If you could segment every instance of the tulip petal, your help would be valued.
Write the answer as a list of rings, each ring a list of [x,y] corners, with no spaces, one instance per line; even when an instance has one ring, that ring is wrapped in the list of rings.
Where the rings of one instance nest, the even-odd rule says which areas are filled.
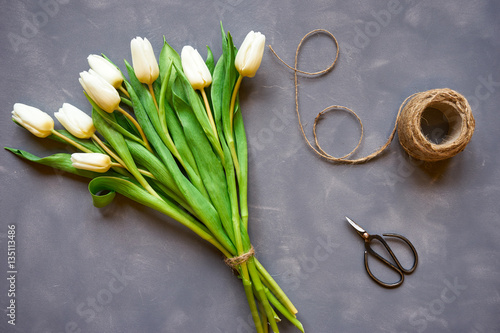
[[[118,108],[121,99],[118,93],[114,87],[104,79],[96,72],[91,69],[89,71],[85,71],[80,73],[80,77],[79,81],[85,91],[89,96],[100,108],[109,113],[111,113]]]
[[[115,88],[120,87],[123,81],[123,78],[121,73],[116,66],[102,56],[92,54],[87,57],[90,67],[109,83]]]
[[[73,153],[71,157],[72,166],[76,168],[90,171],[102,173],[106,172],[110,169],[111,165],[111,160],[109,156],[105,154],[97,153]]]
[[[67,130],[73,135],[78,138],[83,139],[88,139],[94,134],[95,130],[91,117],[79,109],[68,103],[64,103],[57,113],[55,111],[54,115],[64,127]]]
[[[197,90],[202,89],[210,85],[212,81],[212,78],[209,70],[205,62],[197,50],[190,46],[188,45],[183,47],[181,54],[182,66],[183,70],[193,89]]]
[[[159,74],[159,68],[154,52],[153,48],[151,44],[147,38],[144,38],[144,42],[143,45],[145,57],[149,66],[149,70],[151,83],[155,81],[158,78]]]
[[[140,82],[147,84],[151,84],[158,78],[159,74],[159,69],[154,52],[151,44],[147,38],[137,37],[131,40],[131,48],[132,62],[134,70]]]
[[[33,134],[38,137],[44,138],[50,135],[54,127],[54,122],[52,118],[46,113],[34,107],[30,106],[20,103],[15,103],[13,107],[12,116],[13,120],[15,121]]]
[[[253,77],[260,66],[262,59],[265,46],[265,36],[259,32],[250,31],[245,38],[236,56],[235,62],[235,66],[240,74],[240,75],[248,77]]]

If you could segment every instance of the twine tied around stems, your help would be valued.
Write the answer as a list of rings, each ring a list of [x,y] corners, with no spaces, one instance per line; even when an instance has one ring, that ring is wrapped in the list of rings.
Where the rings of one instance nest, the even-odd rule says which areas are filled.
[[[285,66],[294,71],[295,103],[300,130],[308,146],[317,154],[329,161],[348,164],[358,164],[366,162],[380,155],[391,144],[397,129],[400,143],[410,156],[425,161],[437,161],[449,158],[461,152],[469,142],[474,131],[475,123],[469,103],[461,94],[448,88],[431,90],[416,93],[406,98],[399,108],[394,127],[386,143],[374,152],[364,157],[355,159],[347,159],[360,147],[363,137],[363,124],[356,112],[344,106],[334,105],[327,107],[316,116],[313,126],[313,133],[315,146],[310,142],[305,133],[299,112],[298,93],[298,72],[307,76],[318,76],[326,73],[333,69],[338,59],[339,53],[339,45],[334,35],[325,29],[315,29],[304,36],[299,43],[295,55],[294,68],[279,57],[270,44],[269,49]],[[322,116],[329,112],[339,110],[346,111],[355,117],[360,127],[360,137],[356,147],[347,154],[341,157],[334,157],[323,150],[320,146],[316,130],[317,125]],[[304,41],[311,36],[318,33],[327,34],[334,42],[336,50],[333,62],[325,69],[315,72],[300,71],[297,66],[299,53]],[[422,132],[421,122],[426,120],[423,115],[425,110],[436,109],[442,113],[449,125],[448,133],[442,142],[438,144],[431,142],[427,136]]]
[[[227,265],[236,271],[238,266],[246,262],[252,257],[255,255],[255,251],[253,246],[251,246],[250,250],[247,252],[235,257],[227,258],[224,260],[226,264]]]

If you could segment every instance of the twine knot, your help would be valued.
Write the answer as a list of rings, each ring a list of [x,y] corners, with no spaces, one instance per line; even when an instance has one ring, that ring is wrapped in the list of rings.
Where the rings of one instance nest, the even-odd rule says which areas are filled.
[[[255,255],[255,251],[253,247],[252,245],[249,251],[238,256],[233,257],[231,258],[227,258],[224,260],[226,264],[227,265],[232,268],[236,270],[238,266],[248,261],[249,259]]]

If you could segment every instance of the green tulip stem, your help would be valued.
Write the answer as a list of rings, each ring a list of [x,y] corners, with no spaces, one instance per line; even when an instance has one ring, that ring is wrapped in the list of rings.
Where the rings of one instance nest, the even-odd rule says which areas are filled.
[[[145,176],[146,176],[152,179],[156,179],[153,174],[146,170],[145,170],[138,168],[138,171]],[[111,165],[112,167],[116,167],[125,168],[125,166],[121,164],[116,162],[112,162]]]
[[[174,155],[185,170],[190,170],[184,161],[173,141],[168,130],[165,114],[165,93],[168,83],[168,78],[163,80],[161,85],[160,92],[159,104],[157,102],[152,84],[148,84],[149,91],[151,95],[158,114],[159,119],[162,131],[164,135],[160,135],[162,140],[173,155]]]
[[[128,99],[122,96],[120,98],[122,103],[123,103],[129,106],[129,107],[133,107],[133,106],[132,102]]]
[[[254,263],[257,269],[262,277],[262,280],[267,287],[272,290],[272,291],[280,301],[289,311],[293,316],[298,312],[296,308],[277,283],[258,260],[258,259],[254,257]]]
[[[80,150],[87,153],[92,153],[92,151],[88,149],[71,139],[56,131],[52,129],[51,132],[52,134],[57,136],[75,147]]]
[[[169,73],[169,77],[163,79],[161,86],[160,93],[158,114],[161,125],[166,142],[164,142],[167,147],[174,156],[180,163],[185,170],[187,170],[186,164],[183,159],[173,141],[168,129],[165,113],[166,103],[165,99],[166,97],[166,92],[170,75]]]
[[[153,99],[154,103],[155,106],[157,111],[159,112],[159,109],[155,95],[152,84],[148,84],[149,91]]]
[[[274,318],[273,311],[270,304],[268,299],[265,293],[264,287],[261,280],[254,262],[254,258],[252,257],[247,261],[249,271],[252,281],[254,287],[256,291],[256,295],[258,299],[262,304],[264,308],[267,318],[269,318],[269,323],[274,333],[279,332],[276,322],[273,318]]]
[[[118,88],[119,90],[129,98],[130,98],[130,96],[128,92],[123,86],[124,85],[120,85]]]
[[[230,112],[230,132],[229,137],[227,141],[230,149],[237,177],[239,183],[241,183],[240,167],[236,151],[233,135],[233,123],[235,103],[241,83],[243,76],[239,75],[234,87],[231,100],[229,112]]]
[[[269,332],[268,327],[268,320],[264,307],[260,301],[258,304],[259,313],[260,312],[262,316],[262,328],[264,333],[268,333]]]
[[[202,95],[206,110],[210,123],[211,126],[215,137],[218,138],[218,135],[215,123],[213,117],[208,99],[205,91],[204,88],[202,88],[200,89],[201,95]]]
[[[141,185],[151,194],[156,197],[161,199],[161,198],[156,192],[142,176],[142,172],[139,172],[142,170],[137,169],[136,172],[135,172],[127,167],[126,163],[116,154],[111,150],[94,134],[93,133],[92,139],[96,141],[105,151],[107,153],[118,162],[118,164],[122,165],[124,169],[125,169],[132,174]]]
[[[241,83],[243,76],[240,74],[234,87],[230,105],[230,128],[232,133],[233,127],[233,122],[235,103]]]
[[[103,143],[97,135],[93,134],[92,137],[93,140],[110,156],[114,159],[128,171],[130,171],[126,166],[126,165],[122,159],[117,155],[107,146]]]
[[[262,323],[257,307],[250,277],[246,261],[240,265],[240,269],[241,279],[242,279],[245,292],[250,309],[251,313],[256,329],[257,333],[264,333],[262,327],[263,327]]]
[[[266,288],[264,288],[266,295],[267,298],[272,305],[285,317],[302,332],[304,332],[304,329],[302,323],[284,307],[276,297]]]
[[[138,123],[129,113],[124,110],[119,106],[117,107],[117,111],[119,111],[121,113],[128,119],[132,122],[139,132],[147,149],[151,152],[153,152],[144,133],[142,129]]]

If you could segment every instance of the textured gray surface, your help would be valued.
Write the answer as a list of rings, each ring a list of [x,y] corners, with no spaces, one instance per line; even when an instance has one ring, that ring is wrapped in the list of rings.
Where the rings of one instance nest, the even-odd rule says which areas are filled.
[[[66,148],[37,138],[10,122],[10,112],[15,101],[33,105],[53,114],[65,101],[90,111],[77,79],[80,71],[87,69],[86,55],[103,52],[117,62],[130,58],[129,43],[134,36],[148,37],[159,54],[163,34],[177,51],[186,43],[202,50],[207,43],[220,56],[219,20],[232,33],[238,46],[249,30],[260,30],[286,62],[291,63],[300,37],[319,27],[333,32],[341,44],[340,59],[333,72],[315,79],[301,78],[300,101],[308,135],[316,113],[331,104],[341,104],[357,110],[365,125],[366,137],[358,156],[366,155],[386,141],[400,103],[414,92],[443,87],[455,88],[470,100],[476,120],[476,132],[466,150],[451,160],[430,165],[411,162],[396,141],[382,157],[360,166],[335,165],[317,158],[301,139],[294,112],[293,77],[267,50],[256,78],[243,81],[242,105],[250,147],[250,231],[259,258],[293,300],[307,332],[500,332],[499,194],[500,180],[498,149],[500,117],[498,110],[500,95],[498,2],[492,1],[352,1],[244,1],[240,0],[180,1],[150,1],[2,0],[0,17],[1,59],[0,65],[1,145],[22,148],[43,156]],[[25,162],[2,150],[0,164],[1,201],[0,246],[0,331],[9,332],[250,332],[249,312],[241,283],[227,268],[216,251],[171,220],[121,197],[104,209],[93,208],[85,180]],[[373,232],[399,232],[412,240],[420,254],[420,266],[398,290],[384,290],[367,277],[362,264],[362,242],[344,220],[346,214]],[[357,140],[358,130],[353,119],[338,112],[322,122],[319,129],[324,148],[337,155],[347,152]],[[6,241],[8,223],[17,225],[17,326],[7,325]],[[305,70],[321,70],[331,62],[332,42],[319,35],[307,41],[298,66]],[[281,332],[295,332],[293,325],[282,323]]]

